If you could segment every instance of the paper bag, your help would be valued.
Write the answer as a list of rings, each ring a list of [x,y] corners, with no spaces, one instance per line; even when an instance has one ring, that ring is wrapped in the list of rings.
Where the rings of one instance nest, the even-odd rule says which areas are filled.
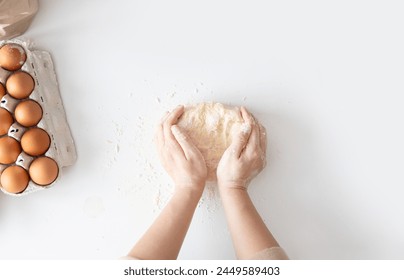
[[[24,33],[27,29],[38,10],[38,0],[0,0],[0,40],[4,40],[18,36]]]

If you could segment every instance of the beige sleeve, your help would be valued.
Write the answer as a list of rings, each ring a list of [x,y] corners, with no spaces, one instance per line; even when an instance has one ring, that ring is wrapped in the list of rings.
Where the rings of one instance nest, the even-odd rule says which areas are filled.
[[[270,247],[272,248],[267,248],[259,252],[258,252],[250,258],[248,259],[253,260],[287,260],[289,259],[287,255],[284,250],[280,247]],[[132,256],[125,256],[120,258],[120,260],[139,260],[139,259],[131,257]]]
[[[270,247],[272,248],[267,248],[259,252],[258,252],[250,258],[248,259],[255,260],[287,260],[289,259],[287,255],[284,250],[280,247]]]

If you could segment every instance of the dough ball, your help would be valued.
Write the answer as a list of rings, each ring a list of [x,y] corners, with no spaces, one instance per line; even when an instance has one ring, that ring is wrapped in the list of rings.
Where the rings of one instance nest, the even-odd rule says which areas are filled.
[[[185,130],[188,135],[201,152],[206,162],[208,170],[208,181],[216,181],[216,172],[217,166],[224,152],[232,142],[232,138],[235,132],[239,131],[244,122],[241,116],[239,108],[225,106],[220,103],[201,103],[199,104],[185,107],[184,113],[179,120],[178,125]]]

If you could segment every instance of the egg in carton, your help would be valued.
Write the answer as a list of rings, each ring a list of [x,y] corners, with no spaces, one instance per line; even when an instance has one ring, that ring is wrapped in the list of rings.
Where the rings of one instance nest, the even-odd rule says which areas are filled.
[[[0,41],[0,96],[1,100],[0,107],[0,188],[4,193],[16,196],[23,195],[53,186],[60,177],[62,168],[73,164],[77,157],[74,142],[67,121],[65,112],[59,90],[56,76],[51,57],[48,52],[33,49],[32,45],[28,40],[20,39],[13,39],[5,41]]]

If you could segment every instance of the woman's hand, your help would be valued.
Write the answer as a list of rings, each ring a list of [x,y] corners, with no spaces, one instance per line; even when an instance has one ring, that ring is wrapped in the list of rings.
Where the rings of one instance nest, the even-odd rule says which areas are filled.
[[[243,107],[241,107],[241,113],[244,123],[234,137],[231,144],[224,153],[218,165],[217,172],[218,184],[220,189],[229,188],[246,189],[249,183],[266,165],[266,135],[265,128],[257,123],[249,112]]]
[[[198,192],[201,194],[205,186],[207,175],[207,166],[201,153],[182,129],[176,125],[176,124],[184,111],[184,106],[179,106],[171,112],[165,115],[157,129],[156,140],[159,155],[163,166],[174,182],[177,190],[180,189],[190,190]]]

